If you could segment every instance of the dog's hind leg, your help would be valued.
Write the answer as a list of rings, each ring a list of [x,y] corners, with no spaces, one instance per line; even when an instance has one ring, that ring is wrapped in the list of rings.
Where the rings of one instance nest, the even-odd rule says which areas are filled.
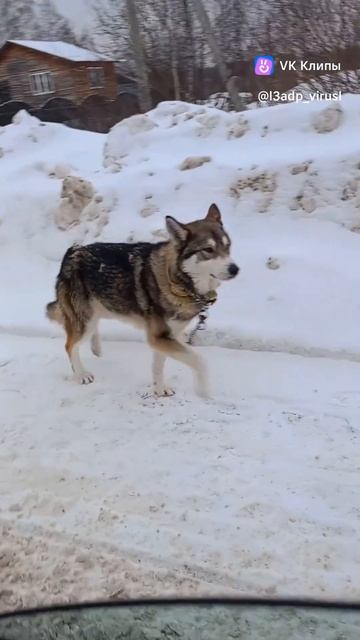
[[[78,327],[75,327],[66,317],[65,321],[66,341],[65,346],[70,362],[73,371],[77,380],[82,384],[88,384],[94,381],[94,377],[93,374],[85,370],[80,359],[79,349],[81,342],[85,335],[86,331],[85,325],[82,330]]]

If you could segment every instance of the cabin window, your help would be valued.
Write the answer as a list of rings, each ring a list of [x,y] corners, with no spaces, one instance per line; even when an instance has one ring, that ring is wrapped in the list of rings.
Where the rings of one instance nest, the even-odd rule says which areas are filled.
[[[89,67],[88,69],[89,73],[89,77],[91,85],[94,88],[103,88],[105,84],[105,82],[104,71],[102,67]]]
[[[37,73],[31,73],[30,78],[31,88],[33,95],[40,95],[47,94],[55,92],[55,85],[53,75],[51,72],[39,72]]]

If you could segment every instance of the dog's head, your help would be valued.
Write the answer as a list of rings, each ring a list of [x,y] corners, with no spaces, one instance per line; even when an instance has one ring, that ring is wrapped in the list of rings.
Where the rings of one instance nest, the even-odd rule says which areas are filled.
[[[223,281],[232,279],[238,274],[239,268],[230,256],[231,241],[222,224],[221,214],[216,204],[212,204],[205,218],[186,224],[181,223],[170,216],[166,216],[166,225],[171,241],[175,244],[178,257],[178,267],[192,278],[196,288],[201,293],[205,293],[217,287]]]

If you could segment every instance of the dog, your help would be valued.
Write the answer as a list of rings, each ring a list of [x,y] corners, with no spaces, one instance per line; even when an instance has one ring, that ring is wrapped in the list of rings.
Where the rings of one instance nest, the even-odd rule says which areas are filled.
[[[96,243],[83,246],[75,245],[69,248],[63,258],[56,283],[56,300],[47,305],[46,314],[49,319],[58,322],[64,327],[66,335],[65,347],[74,375],[81,384],[93,383],[94,376],[85,370],[80,360],[79,347],[84,338],[91,337],[91,351],[97,356],[101,356],[101,349],[98,325],[100,318],[116,318],[130,321],[145,330],[149,346],[153,349],[153,389],[156,396],[173,395],[173,391],[164,385],[164,366],[166,357],[170,357],[189,366],[195,374],[195,390],[199,396],[208,397],[207,373],[203,359],[192,349],[179,340],[180,335],[189,323],[206,307],[216,301],[216,289],[224,281],[233,279],[239,273],[239,268],[230,256],[231,240],[223,225],[220,211],[216,204],[211,204],[205,218],[184,224],[170,216],[165,217],[169,240],[156,243],[142,242],[129,244],[123,243]]]

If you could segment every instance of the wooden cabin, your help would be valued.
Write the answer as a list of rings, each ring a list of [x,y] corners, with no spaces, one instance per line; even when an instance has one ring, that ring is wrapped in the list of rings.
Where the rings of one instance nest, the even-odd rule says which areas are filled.
[[[0,104],[12,101],[18,101],[26,103],[31,107],[38,108],[43,106],[49,99],[58,98],[70,99],[74,104],[79,104],[90,96],[99,95],[112,99],[116,99],[118,92],[118,82],[114,62],[99,54],[62,41],[40,41],[12,40],[6,42],[0,51]]]
[[[64,123],[73,127],[105,132],[118,121],[139,111],[135,82],[124,75],[119,75],[115,62],[102,55],[71,44],[59,41],[8,40],[0,50],[0,126],[9,124],[14,116],[19,110],[24,109],[43,120]]]

